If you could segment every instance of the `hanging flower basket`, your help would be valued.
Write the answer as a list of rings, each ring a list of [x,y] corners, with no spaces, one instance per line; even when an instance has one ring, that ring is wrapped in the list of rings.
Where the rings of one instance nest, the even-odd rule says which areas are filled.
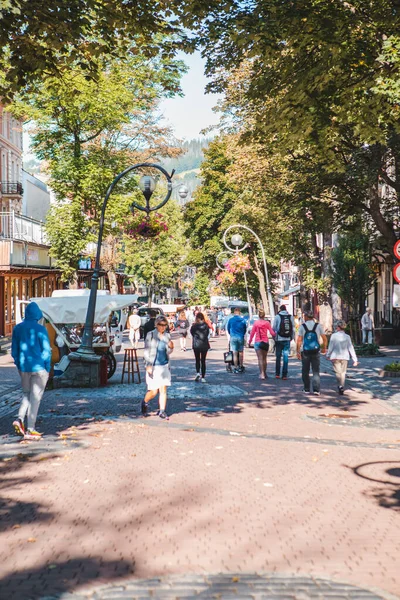
[[[246,270],[250,269],[250,262],[248,256],[240,253],[237,253],[229,259],[225,266],[226,270],[231,273],[240,273]]]
[[[161,215],[157,213],[156,214],[139,220],[137,219],[129,223],[125,233],[134,239],[139,239],[143,238],[148,239],[156,239],[163,233],[168,232],[168,226]]]

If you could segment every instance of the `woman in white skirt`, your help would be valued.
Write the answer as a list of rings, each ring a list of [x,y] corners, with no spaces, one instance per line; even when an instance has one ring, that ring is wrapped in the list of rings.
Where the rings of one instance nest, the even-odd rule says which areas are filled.
[[[159,409],[158,414],[161,419],[169,419],[166,412],[167,394],[167,387],[171,385],[171,375],[169,363],[169,356],[173,349],[174,345],[169,334],[166,330],[168,323],[164,316],[158,316],[155,322],[156,329],[148,333],[145,340],[144,358],[146,370],[146,376],[147,392],[141,406],[142,415],[147,417],[148,411],[148,402],[152,399],[159,393]]]

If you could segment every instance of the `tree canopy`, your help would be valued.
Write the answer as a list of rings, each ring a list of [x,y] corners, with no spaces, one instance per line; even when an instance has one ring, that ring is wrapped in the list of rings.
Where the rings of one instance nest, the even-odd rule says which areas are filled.
[[[150,58],[157,56],[170,60],[178,48],[189,48],[188,37],[179,20],[173,13],[175,3],[164,0],[70,0],[44,3],[40,0],[0,0],[0,69],[2,73],[0,80],[0,96],[10,98],[17,92],[50,75],[60,76],[73,65],[79,64],[89,78],[96,78],[101,69],[98,59],[124,57],[130,54]]]

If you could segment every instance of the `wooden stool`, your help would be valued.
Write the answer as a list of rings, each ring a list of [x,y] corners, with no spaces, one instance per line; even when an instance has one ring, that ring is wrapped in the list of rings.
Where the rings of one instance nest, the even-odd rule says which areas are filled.
[[[127,374],[128,378],[128,383],[130,383],[130,379],[132,375],[132,383],[136,382],[135,381],[135,373],[137,373],[137,377],[138,379],[137,383],[141,383],[141,380],[139,366],[137,355],[137,350],[133,348],[127,348],[125,350],[123,366],[121,382],[122,384],[124,380],[124,375]]]

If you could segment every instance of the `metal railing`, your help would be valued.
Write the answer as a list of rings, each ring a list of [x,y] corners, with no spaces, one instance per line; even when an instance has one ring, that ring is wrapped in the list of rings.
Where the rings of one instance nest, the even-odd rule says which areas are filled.
[[[40,244],[47,245],[46,236],[43,223],[16,213],[13,211],[8,212],[0,212],[0,239],[18,240]]]
[[[2,194],[9,195],[22,195],[23,191],[23,188],[21,183],[17,182],[0,182],[0,190]]]

